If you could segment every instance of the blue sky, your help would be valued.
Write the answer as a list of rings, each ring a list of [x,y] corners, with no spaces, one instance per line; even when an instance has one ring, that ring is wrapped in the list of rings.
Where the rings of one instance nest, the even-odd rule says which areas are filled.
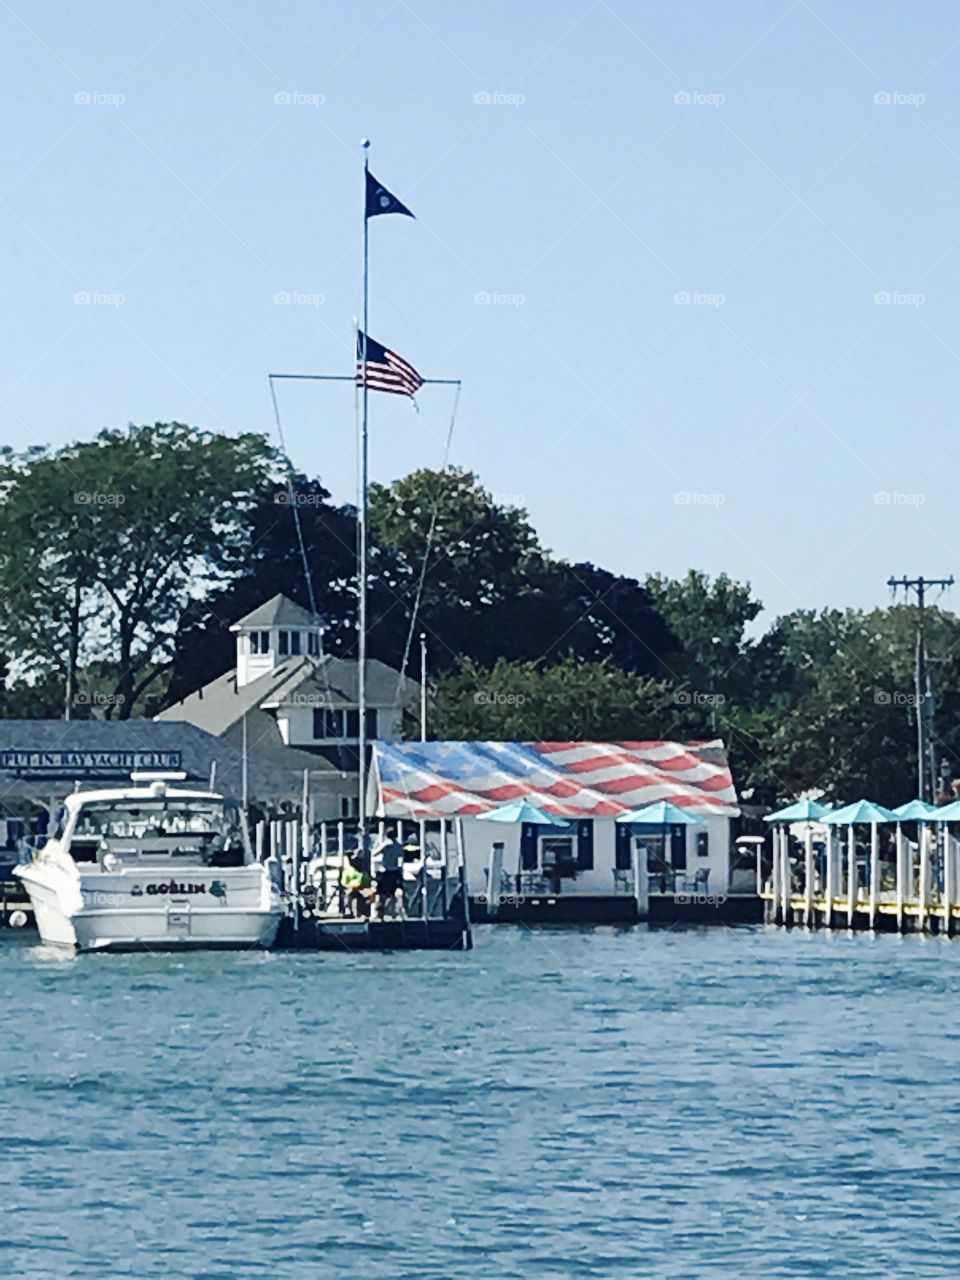
[[[372,137],[371,169],[419,215],[373,222],[371,333],[433,376],[465,379],[452,459],[475,470],[495,494],[525,504],[545,544],[558,554],[638,575],[698,568],[750,580],[771,615],[799,607],[884,603],[888,574],[960,572],[955,485],[960,367],[960,138],[955,96],[960,63],[960,9],[945,3],[743,1],[734,6],[560,2],[456,6],[431,0],[266,6],[240,0],[76,4],[11,0],[0,8],[6,71],[0,227],[4,236],[0,443],[60,443],[129,421],[184,420],[208,429],[273,431],[268,371],[349,371],[360,276],[361,136]],[[298,466],[321,476],[341,501],[355,496],[354,400],[349,388],[288,385],[280,390],[289,448]],[[374,398],[372,476],[383,481],[441,461],[451,395],[440,388],[421,393],[422,414],[387,396]]]

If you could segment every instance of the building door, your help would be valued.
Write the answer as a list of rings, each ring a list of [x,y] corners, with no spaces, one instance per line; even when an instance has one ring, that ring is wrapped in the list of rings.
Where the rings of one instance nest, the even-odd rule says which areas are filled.
[[[559,894],[562,889],[562,879],[575,877],[577,865],[573,838],[569,836],[543,836],[540,841],[540,873],[549,881],[552,891]]]

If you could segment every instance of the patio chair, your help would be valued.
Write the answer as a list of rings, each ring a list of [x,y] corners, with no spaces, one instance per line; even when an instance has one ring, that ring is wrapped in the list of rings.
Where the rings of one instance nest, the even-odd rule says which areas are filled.
[[[709,868],[700,868],[696,872],[692,880],[684,880],[684,891],[696,893],[706,893],[708,888],[709,872]]]

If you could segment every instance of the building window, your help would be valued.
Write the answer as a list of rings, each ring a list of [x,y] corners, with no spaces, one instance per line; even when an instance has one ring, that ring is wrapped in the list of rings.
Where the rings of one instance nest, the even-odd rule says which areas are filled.
[[[281,656],[287,656],[289,652],[289,633],[285,630],[280,630],[278,634],[279,638],[278,651]]]
[[[307,640],[308,644],[308,654],[311,656],[319,656],[319,638],[316,632],[309,632]]]
[[[345,717],[342,709],[316,708],[313,714],[313,738],[320,740],[342,740],[345,736]]]
[[[249,638],[249,651],[252,655],[267,654],[270,652],[269,636],[269,631],[255,631],[250,633]]]
[[[313,737],[317,740],[338,740],[357,741],[359,737],[359,708],[315,708],[313,714]],[[369,709],[366,717],[367,733],[370,739],[376,736],[376,709]]]
[[[705,858],[709,856],[709,835],[708,831],[698,831],[696,837],[696,853],[697,857]]]
[[[290,653],[295,656],[301,655],[301,633],[298,631],[292,631],[290,634]]]

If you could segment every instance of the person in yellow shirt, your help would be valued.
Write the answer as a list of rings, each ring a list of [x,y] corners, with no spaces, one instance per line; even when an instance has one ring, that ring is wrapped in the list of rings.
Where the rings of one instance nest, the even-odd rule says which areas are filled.
[[[366,917],[369,913],[371,900],[376,893],[369,875],[363,868],[358,853],[348,854],[342,866],[340,879],[344,894],[346,908],[353,914],[360,917]]]

